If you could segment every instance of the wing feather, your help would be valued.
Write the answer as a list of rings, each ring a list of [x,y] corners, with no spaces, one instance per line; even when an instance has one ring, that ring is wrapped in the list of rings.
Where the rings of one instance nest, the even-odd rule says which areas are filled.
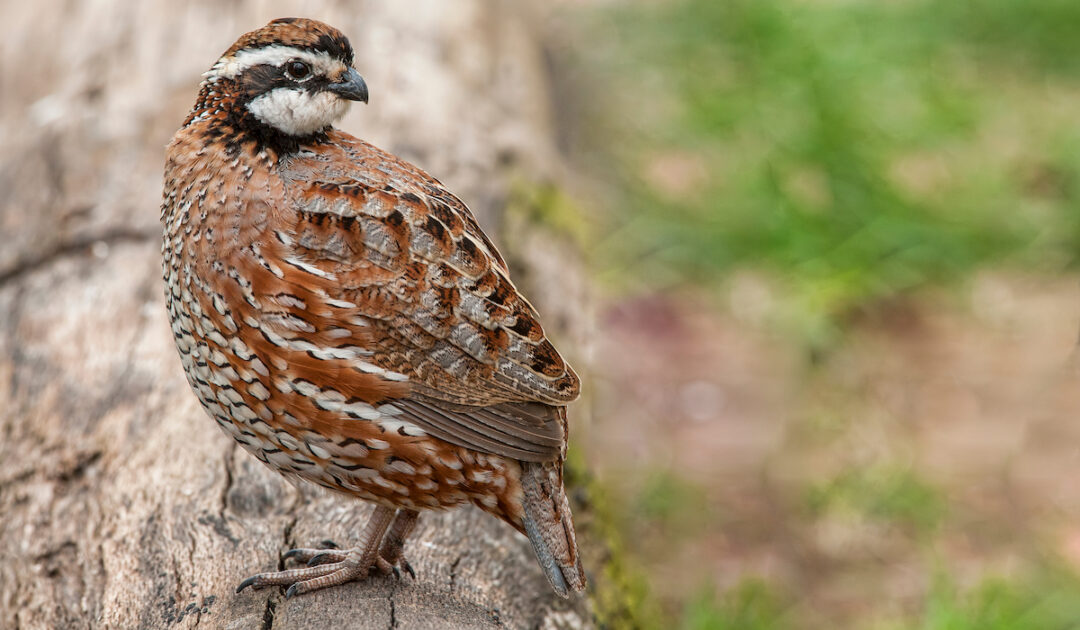
[[[578,397],[578,376],[547,339],[536,312],[510,280],[506,263],[464,204],[423,171],[346,134],[334,131],[331,143],[290,158],[280,172],[293,206],[288,210],[291,228],[283,241],[292,265],[333,282],[319,282],[329,299],[356,309],[339,309],[339,329],[349,330],[346,320],[362,317],[366,324],[362,337],[372,354],[365,361],[408,377],[409,394],[392,402],[411,420],[435,437],[484,452],[507,455],[523,461],[543,461],[559,458],[565,437],[565,415],[559,408]],[[350,384],[337,384],[347,392]]]

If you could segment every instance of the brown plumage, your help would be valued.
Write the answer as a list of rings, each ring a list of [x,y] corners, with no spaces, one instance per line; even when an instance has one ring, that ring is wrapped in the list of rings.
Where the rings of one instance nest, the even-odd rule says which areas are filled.
[[[536,312],[512,284],[506,264],[465,205],[424,171],[332,127],[350,100],[367,101],[367,88],[353,67],[349,41],[334,28],[308,19],[281,19],[241,37],[207,73],[194,108],[168,147],[163,208],[163,270],[172,329],[189,383],[212,418],[254,456],[276,470],[378,504],[357,548],[349,551],[298,549],[288,555],[313,566],[254,576],[240,586],[286,584],[290,595],[362,578],[372,569],[409,568],[401,550],[420,509],[445,509],[471,501],[528,536],[551,583],[562,596],[586,585],[561,477],[567,435],[566,404],[578,397],[579,379],[547,339]]]

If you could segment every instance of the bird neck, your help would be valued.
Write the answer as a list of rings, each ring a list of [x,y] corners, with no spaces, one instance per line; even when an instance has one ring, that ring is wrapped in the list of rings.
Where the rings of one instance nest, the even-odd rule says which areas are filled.
[[[259,120],[247,107],[251,99],[244,91],[238,81],[214,77],[203,81],[196,102],[182,126],[186,128],[196,124],[204,126],[207,139],[219,139],[224,142],[226,152],[233,156],[244,154],[253,155],[264,151],[280,157],[299,152],[303,148],[310,147],[328,141],[327,133],[330,128],[301,136],[289,135]]]

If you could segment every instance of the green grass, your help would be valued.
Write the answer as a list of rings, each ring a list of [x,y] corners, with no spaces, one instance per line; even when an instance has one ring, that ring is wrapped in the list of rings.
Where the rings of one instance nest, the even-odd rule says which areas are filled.
[[[1041,572],[1022,581],[991,578],[985,580],[975,588],[965,592],[959,589],[948,577],[940,576],[936,579],[919,620],[896,627],[914,630],[1066,630],[1080,627],[1080,582],[1074,574],[1060,569],[1044,567]]]
[[[597,76],[585,155],[615,182],[608,202],[600,209],[578,207],[557,189],[540,187],[515,190],[517,206],[585,243],[605,277],[622,288],[707,287],[721,293],[731,273],[751,269],[767,280],[775,320],[802,333],[818,348],[833,340],[853,310],[911,290],[962,281],[982,269],[1015,269],[1056,273],[1080,263],[1080,4],[1073,0],[642,0],[575,12],[590,17],[580,44]],[[875,630],[1080,629],[1080,579],[1024,553],[1022,577],[975,579],[942,571],[921,603],[900,613],[890,608]],[[884,464],[849,470],[800,494],[811,517],[850,513],[911,535],[914,547],[930,556],[949,545],[965,509],[907,467]],[[619,568],[607,581],[618,586],[597,599],[616,627],[805,628],[797,593],[753,579],[717,595],[711,583],[688,587],[684,602],[666,602],[662,621],[648,592],[648,574]],[[685,506],[700,505],[707,490],[658,474],[628,504],[640,530],[676,534],[680,545],[695,544]],[[828,439],[846,430],[840,414],[824,413],[816,421]],[[619,562],[631,567],[637,539],[623,532],[624,544],[614,546]],[[624,524],[634,518],[619,514],[609,519]]]
[[[967,589],[960,588],[952,577],[943,572],[937,574],[922,606],[907,619],[887,619],[874,623],[867,622],[855,626],[875,630],[1070,630],[1080,627],[1080,581],[1074,573],[1061,568],[1041,566],[1021,578],[990,577]],[[786,630],[806,627],[790,597],[781,596],[772,585],[759,579],[745,579],[718,598],[712,585],[705,585],[687,601],[680,622],[655,620],[643,627],[677,627],[686,630]]]
[[[936,575],[923,605],[908,619],[887,619],[881,622],[857,626],[879,630],[1069,630],[1080,627],[1080,581],[1075,574],[1060,568],[1044,566],[1021,578],[991,577],[968,589],[961,589],[946,572]],[[687,602],[680,627],[686,630],[779,630],[805,627],[789,601],[778,595],[774,587],[760,580],[748,578],[718,598],[711,587],[703,588]]]
[[[890,2],[810,2],[795,0],[676,0],[610,8],[596,38],[605,76],[613,77],[605,112],[598,115],[617,160],[622,196],[611,206],[607,238],[598,250],[601,265],[617,280],[653,284],[717,284],[732,268],[759,268],[780,277],[796,312],[828,322],[863,303],[932,283],[949,282],[986,266],[1059,269],[1080,257],[1080,120],[1074,105],[1080,97],[1080,4],[1066,0],[978,0]]]
[[[919,478],[911,469],[882,465],[864,469],[854,469],[846,471],[828,482],[815,486],[809,491],[807,503],[812,513],[819,516],[831,512],[853,512],[871,519],[892,524],[922,535],[933,533],[946,517],[947,499],[936,489]]]
[[[688,602],[684,612],[681,627],[685,630],[779,630],[790,626],[785,617],[785,611],[780,598],[767,583],[756,579],[749,579],[743,581],[718,600],[715,596],[715,589],[707,585],[702,588],[699,593]]]
[[[642,518],[650,525],[659,529],[663,538],[667,541],[680,541],[716,526],[718,516],[715,512],[714,506],[708,500],[705,489],[698,485],[664,470],[658,470],[649,475],[636,499],[636,504],[632,509],[635,519]]]

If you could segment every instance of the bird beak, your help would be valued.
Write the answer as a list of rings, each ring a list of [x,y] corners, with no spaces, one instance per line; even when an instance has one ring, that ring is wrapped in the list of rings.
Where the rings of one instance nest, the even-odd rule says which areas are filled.
[[[347,72],[343,75],[340,81],[328,85],[326,89],[342,98],[349,100],[356,101],[368,102],[368,89],[365,82],[358,72],[352,68],[348,68]]]

